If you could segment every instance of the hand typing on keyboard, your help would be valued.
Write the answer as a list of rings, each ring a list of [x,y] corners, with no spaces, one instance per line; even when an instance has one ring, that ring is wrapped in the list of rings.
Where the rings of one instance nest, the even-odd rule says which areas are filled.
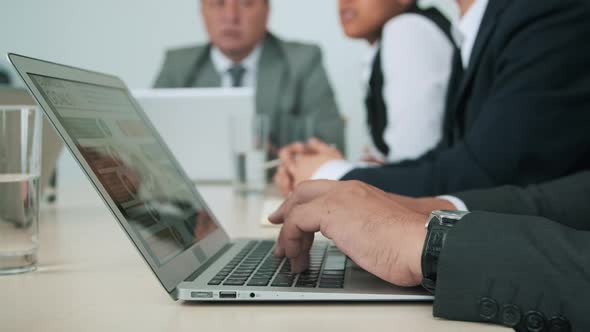
[[[301,184],[296,189],[269,219],[273,224],[282,224],[274,254],[279,257],[285,256],[290,259],[292,272],[298,273],[306,270],[309,263],[309,251],[313,244],[314,233],[319,231],[326,237],[332,240],[336,246],[362,268],[386,281],[402,286],[415,286],[420,284],[422,277],[421,264],[421,253],[426,235],[425,223],[428,217],[400,205],[394,196],[368,185],[357,181],[340,182],[334,181],[309,181]]]

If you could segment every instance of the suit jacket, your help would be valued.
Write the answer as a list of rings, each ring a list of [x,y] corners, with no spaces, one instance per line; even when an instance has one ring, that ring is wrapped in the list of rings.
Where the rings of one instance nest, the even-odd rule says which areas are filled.
[[[590,306],[590,173],[588,171],[559,180],[522,189],[507,187],[486,191],[474,191],[458,194],[473,209],[482,209],[510,214],[503,214],[487,212],[474,212],[466,216],[447,234],[446,243],[439,259],[434,311],[435,316],[458,320],[495,323],[513,327],[518,331],[571,331],[567,329],[556,329],[555,324],[570,325],[572,331],[590,331],[590,316],[587,311]],[[531,325],[543,323],[546,329],[533,329]]]
[[[322,63],[322,54],[319,47],[305,44],[282,41],[269,33],[263,43],[258,72],[256,94],[257,112],[271,116],[271,140],[280,146],[295,141],[305,140],[305,119],[313,119],[315,136],[344,150],[344,122],[338,111],[333,92]],[[155,88],[212,87],[221,87],[221,79],[210,59],[211,44],[178,49],[168,51],[161,71],[155,83]]]
[[[586,171],[539,185],[532,185],[526,188],[514,186],[507,186],[486,190],[476,190],[453,194],[462,200],[470,210],[474,211],[478,210],[492,212],[539,216],[557,221],[572,228],[590,230],[590,182],[590,171]]]
[[[443,141],[436,149],[417,160],[383,167],[353,170],[342,179],[358,179],[388,191],[413,196],[430,196],[444,193],[511,184],[522,185],[542,182],[567,175],[590,167],[590,71],[587,64],[590,57],[590,44],[583,42],[590,33],[590,2],[583,0],[494,0],[489,2],[473,51],[471,61],[457,89],[449,92]]]

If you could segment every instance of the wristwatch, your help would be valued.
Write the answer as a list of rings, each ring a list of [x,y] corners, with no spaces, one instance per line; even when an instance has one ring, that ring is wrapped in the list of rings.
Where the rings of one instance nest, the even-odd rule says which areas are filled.
[[[432,212],[426,225],[428,231],[423,249],[421,264],[423,277],[422,284],[425,289],[434,294],[436,286],[438,260],[441,252],[445,244],[447,233],[465,216],[470,213],[466,211],[448,211],[438,210]]]

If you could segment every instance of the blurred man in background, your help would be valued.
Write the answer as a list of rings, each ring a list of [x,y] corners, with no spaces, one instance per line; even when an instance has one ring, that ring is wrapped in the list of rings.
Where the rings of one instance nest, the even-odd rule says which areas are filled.
[[[283,41],[268,31],[267,27],[270,10],[269,0],[201,0],[201,13],[209,38],[208,44],[168,51],[163,66],[155,84],[155,88],[218,87],[253,87],[256,91],[257,112],[271,116],[271,139],[274,146],[278,147],[297,140],[303,140],[313,135],[340,148],[344,148],[344,127],[343,120],[339,113],[326,72],[323,67],[321,50],[316,46],[300,43]],[[305,128],[312,124],[314,129]]]

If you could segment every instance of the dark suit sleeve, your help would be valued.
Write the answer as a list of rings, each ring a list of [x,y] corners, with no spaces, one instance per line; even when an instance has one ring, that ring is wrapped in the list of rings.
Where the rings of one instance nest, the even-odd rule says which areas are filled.
[[[340,114],[335,100],[335,96],[324,67],[322,53],[319,47],[313,47],[313,51],[307,66],[301,74],[302,83],[300,87],[301,95],[299,96],[301,112],[307,117],[313,117],[315,136],[329,143],[336,145],[341,151],[345,151],[344,122],[343,118]]]
[[[587,171],[540,185],[534,185],[524,188],[513,186],[508,186],[487,190],[477,190],[460,193],[452,195],[461,199],[471,211],[479,210],[491,212],[541,216],[556,221],[573,228],[585,230],[590,230],[590,181],[590,172]]]
[[[586,69],[590,53],[590,43],[580,43],[590,35],[589,3],[581,1],[513,1],[498,22],[497,31],[488,45],[485,65],[482,70],[489,72],[490,77],[474,78],[481,85],[490,84],[489,89],[480,89],[479,95],[472,95],[469,103],[484,100],[476,116],[470,117],[470,124],[463,140],[450,148],[439,150],[419,162],[403,165],[388,165],[378,168],[355,169],[345,176],[344,180],[357,179],[391,192],[413,196],[429,196],[478,188],[494,187],[507,184],[540,183],[569,173],[588,161],[590,141],[590,74]]]
[[[570,323],[573,331],[590,331],[590,316],[587,311],[590,306],[590,232],[577,230],[544,218],[536,217],[475,212],[467,216],[449,232],[439,260],[434,309],[434,316],[455,320],[503,324],[520,322],[515,330],[526,331],[526,321],[532,318],[526,314],[534,311],[542,315],[546,328],[538,331],[549,331],[551,317],[561,316]]]

